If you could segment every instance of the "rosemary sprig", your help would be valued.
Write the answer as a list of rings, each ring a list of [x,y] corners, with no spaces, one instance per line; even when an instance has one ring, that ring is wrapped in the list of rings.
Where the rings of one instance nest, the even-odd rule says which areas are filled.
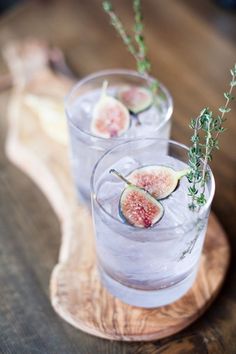
[[[206,184],[209,176],[207,169],[208,164],[212,159],[212,154],[215,149],[219,149],[218,136],[226,130],[223,125],[226,120],[225,114],[230,112],[229,104],[234,98],[232,91],[236,84],[236,63],[230,71],[231,75],[230,87],[229,91],[224,93],[226,101],[224,105],[218,109],[220,113],[215,118],[212,112],[209,108],[205,108],[202,110],[197,118],[191,120],[190,124],[190,128],[193,129],[193,135],[191,139],[192,145],[189,150],[189,160],[190,172],[188,175],[190,185],[188,189],[188,193],[191,198],[191,202],[188,207],[192,210],[200,209],[206,202],[205,193]]]

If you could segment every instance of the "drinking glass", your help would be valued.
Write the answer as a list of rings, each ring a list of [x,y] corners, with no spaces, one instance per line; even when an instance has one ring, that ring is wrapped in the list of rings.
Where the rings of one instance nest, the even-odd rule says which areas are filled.
[[[94,107],[101,95],[101,89],[104,81],[108,81],[108,94],[114,96],[116,91],[120,88],[126,86],[150,87],[154,79],[151,77],[145,77],[134,71],[117,69],[98,72],[88,76],[79,82],[71,91],[66,99],[65,105],[70,137],[70,150],[72,169],[78,195],[80,200],[89,203],[90,201],[90,185],[89,183],[93,167],[106,150],[117,144],[128,140],[128,139],[142,136],[169,137],[173,104],[172,99],[167,89],[160,83],[158,93],[156,97],[155,104],[150,107],[146,111],[139,114],[139,119],[141,124],[134,124],[121,136],[107,139],[92,134],[90,130],[90,126]]]
[[[164,207],[164,215],[158,223],[148,228],[140,228],[130,225],[122,218],[119,206],[119,201],[121,194],[125,187],[125,183],[110,173],[109,169],[115,169],[124,176],[143,166],[161,165],[170,167],[177,171],[188,168],[188,148],[180,143],[170,140],[154,138],[131,139],[131,140],[113,147],[102,156],[94,167],[91,179],[91,191],[92,209],[96,243],[97,262],[102,282],[109,292],[126,303],[137,306],[146,307],[159,307],[173,302],[181,297],[192,285],[196,277],[206,232],[211,203],[214,195],[215,187],[214,177],[208,166],[209,178],[206,185],[205,194],[207,202],[199,211],[192,212],[189,208],[190,198],[188,194],[189,183],[187,177],[182,177],[175,191],[168,197],[160,201]]]

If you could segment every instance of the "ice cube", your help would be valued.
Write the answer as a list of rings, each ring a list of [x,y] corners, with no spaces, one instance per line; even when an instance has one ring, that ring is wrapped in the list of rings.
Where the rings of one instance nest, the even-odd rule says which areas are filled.
[[[146,110],[143,112],[139,113],[139,120],[144,126],[147,125],[150,127],[151,126],[153,130],[154,125],[155,127],[160,124],[163,118],[162,114],[157,110],[155,106],[152,106],[150,109]]]
[[[119,200],[122,192],[125,186],[124,182],[115,176],[110,173],[110,169],[115,169],[120,173],[125,176],[135,169],[139,167],[140,165],[138,161],[134,159],[127,156],[122,158],[118,161],[112,165],[106,170],[104,172],[101,178],[98,182],[98,188],[97,197],[99,201],[103,206],[106,211],[119,218]]]
[[[115,169],[121,173],[121,174],[126,175],[132,171],[133,170],[141,166],[139,161],[134,158],[132,158],[128,156],[122,158],[114,164],[112,165],[110,169]]]

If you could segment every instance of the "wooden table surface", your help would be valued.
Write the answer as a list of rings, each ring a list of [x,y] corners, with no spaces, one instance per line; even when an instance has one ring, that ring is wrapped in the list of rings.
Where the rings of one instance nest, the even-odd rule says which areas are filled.
[[[4,140],[6,133],[6,109],[9,91],[5,90],[0,93],[0,277],[0,353],[39,354],[53,353],[58,354],[77,353],[88,354],[99,353],[104,354],[133,353],[137,354],[172,353],[216,353],[236,354],[236,284],[235,280],[236,264],[235,182],[236,134],[236,103],[227,122],[228,131],[222,135],[220,142],[221,149],[212,164],[216,180],[217,187],[213,208],[229,236],[233,256],[228,275],[221,292],[209,310],[198,321],[182,332],[170,338],[150,343],[130,343],[112,342],[96,338],[76,330],[58,317],[50,305],[48,285],[51,271],[57,260],[60,241],[59,223],[47,200],[31,180],[8,161],[4,153]],[[189,118],[195,116],[201,108],[207,105],[215,109],[223,103],[222,92],[226,89],[229,78],[228,70],[236,60],[236,15],[216,6],[214,1],[206,0],[197,1],[191,0],[148,0],[144,1],[145,31],[150,49],[149,53],[153,66],[153,75],[157,76],[170,90],[174,99],[174,113],[172,131],[172,138],[188,144],[190,133],[188,126]],[[113,31],[101,9],[101,0],[62,0],[58,1],[25,2],[0,17],[0,46],[13,37],[35,36],[46,39],[58,46],[64,51],[72,68],[79,77],[101,69],[115,67],[134,68],[133,60]],[[115,2],[120,14],[127,24],[132,20],[131,1],[120,0]],[[7,69],[1,57],[0,62],[0,75],[7,74]]]

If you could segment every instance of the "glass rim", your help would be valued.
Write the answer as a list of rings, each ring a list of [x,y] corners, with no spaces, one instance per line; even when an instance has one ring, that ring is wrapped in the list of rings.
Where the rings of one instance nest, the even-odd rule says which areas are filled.
[[[122,221],[115,217],[106,210],[97,199],[97,193],[95,193],[95,175],[97,168],[102,160],[114,150],[120,147],[133,142],[144,141],[148,141],[148,140],[165,142],[170,143],[183,149],[186,151],[189,151],[189,149],[186,145],[171,139],[158,138],[148,137],[143,138],[130,139],[127,141],[116,145],[109,149],[99,158],[94,167],[91,175],[90,182],[91,198],[103,213],[110,218],[123,227],[127,227],[130,230],[134,230],[133,226],[128,224],[124,224]],[[158,228],[158,230],[153,228],[148,229],[149,231],[154,230],[160,232],[162,231],[176,229],[180,227],[193,224],[193,222],[197,221],[210,207],[215,193],[215,179],[211,169],[207,164],[207,169],[210,175],[210,179],[212,184],[210,192],[206,204],[201,207],[200,211],[196,213],[196,218],[192,219],[188,222],[179,224],[174,226],[162,227]],[[135,232],[143,232],[143,228],[135,228]]]
[[[79,88],[91,80],[107,75],[127,75],[138,78],[146,80],[150,79],[152,82],[156,79],[149,75],[147,77],[141,74],[134,70],[116,68],[114,69],[101,70],[88,75],[83,78],[76,83],[65,97],[64,101],[65,107],[65,112],[68,120],[75,130],[79,131],[84,134],[90,137],[97,139],[98,141],[102,141],[107,142],[108,138],[101,137],[84,130],[80,127],[74,124],[72,117],[69,111],[69,102],[77,90]],[[168,89],[162,83],[158,81],[159,82],[159,86],[161,90],[165,95],[167,99],[168,104],[168,108],[166,113],[165,118],[162,123],[158,127],[158,129],[161,129],[163,125],[167,123],[171,119],[173,112],[173,100],[171,95]],[[120,136],[112,138],[112,141],[124,142],[129,138]]]

